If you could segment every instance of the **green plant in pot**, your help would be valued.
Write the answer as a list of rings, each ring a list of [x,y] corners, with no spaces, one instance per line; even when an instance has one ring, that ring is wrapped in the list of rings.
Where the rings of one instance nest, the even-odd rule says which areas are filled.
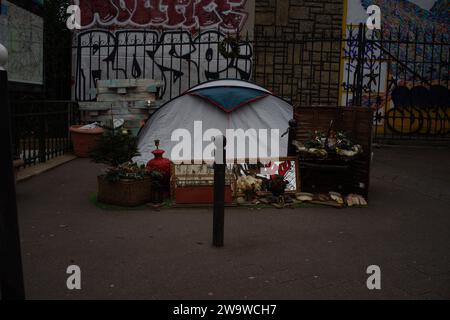
[[[143,180],[147,178],[147,174],[145,166],[143,165],[140,166],[135,163],[131,162],[127,162],[118,166],[109,168],[106,171],[104,177],[108,182],[113,183],[120,181],[128,181]]]
[[[137,144],[137,137],[132,135],[126,134],[121,131],[113,130],[109,130],[99,138],[97,147],[90,153],[91,158],[96,162],[105,164],[111,167],[117,167],[124,163],[131,161],[132,158],[139,155]]]
[[[123,206],[136,206],[145,204],[152,200],[152,179],[147,173],[145,166],[139,166],[131,161],[132,158],[139,155],[137,144],[137,137],[128,134],[123,131],[109,130],[99,139],[97,147],[90,154],[93,160],[98,163],[102,163],[108,166],[104,173],[98,177],[98,201],[104,203]]]

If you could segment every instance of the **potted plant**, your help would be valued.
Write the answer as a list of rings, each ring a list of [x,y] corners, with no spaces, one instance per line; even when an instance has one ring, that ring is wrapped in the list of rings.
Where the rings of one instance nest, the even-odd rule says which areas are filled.
[[[71,136],[73,147],[74,152],[76,156],[80,157],[85,158],[89,157],[90,152],[96,148],[99,138],[104,133],[104,129],[94,124],[85,126],[81,125],[72,125],[69,129]]]
[[[127,134],[122,131],[118,132],[110,130],[100,137],[97,145],[90,154],[95,162],[109,165],[105,173],[98,176],[98,201],[104,203],[123,206],[138,206],[152,201],[152,180],[145,167],[131,162],[132,158],[139,155],[137,144],[137,137]]]

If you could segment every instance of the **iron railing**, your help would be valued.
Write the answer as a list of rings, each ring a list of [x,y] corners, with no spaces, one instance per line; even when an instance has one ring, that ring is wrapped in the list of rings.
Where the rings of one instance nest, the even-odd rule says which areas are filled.
[[[324,34],[317,38],[303,37],[298,39],[283,32],[278,37],[258,35],[252,36],[248,34],[236,38],[227,36],[220,29],[202,31],[192,34],[184,30],[165,32],[161,34],[153,30],[121,30],[113,32],[106,30],[89,30],[78,33],[72,49],[76,58],[75,67],[75,99],[79,101],[96,100],[96,80],[101,79],[147,78],[162,80],[164,85],[160,93],[165,100],[169,100],[198,84],[206,81],[231,78],[253,81],[263,86],[296,105],[338,104],[340,68],[341,61],[339,53],[343,42],[340,38],[336,39]]]
[[[38,101],[11,101],[12,119],[12,124],[13,150],[16,157],[20,158],[25,162],[24,166],[29,166],[45,162],[48,160],[64,154],[72,149],[69,132],[69,125],[79,122],[79,115],[77,103],[72,101],[48,101],[40,100]]]
[[[202,31],[193,34],[185,30],[159,32],[152,30],[91,30],[78,32],[72,49],[77,59],[75,66],[75,98],[82,101],[94,100],[96,95],[95,84],[98,79],[151,78],[162,80],[164,84],[161,94],[165,101],[173,98],[199,83],[215,79],[232,78],[254,81],[290,102],[296,107],[311,106],[346,106],[357,105],[374,108],[374,139],[441,139],[448,140],[450,131],[449,82],[449,51],[450,43],[448,34],[438,34],[436,30],[429,31],[423,30],[371,31],[360,25],[348,27],[344,37],[336,37],[334,32],[310,35],[289,32],[282,28],[256,28],[254,35],[228,36],[219,29]]]
[[[352,103],[372,108],[374,112],[374,138],[379,141],[394,140],[407,140],[448,141],[450,137],[450,89],[449,75],[450,43],[448,33],[440,33],[436,30],[426,30],[402,28],[380,32],[370,32],[360,25],[359,28],[351,30],[349,37],[354,39],[359,37],[355,45],[359,54],[356,62],[354,82],[355,86],[351,89],[356,92],[355,99]],[[351,67],[351,61],[346,66]]]
[[[295,33],[282,28],[256,28],[254,35],[228,36],[220,30],[207,30],[192,34],[183,30],[160,33],[150,30],[134,30],[122,31],[95,30],[83,31],[77,34],[72,49],[76,57],[74,73],[75,77],[74,98],[79,101],[94,100],[96,96],[96,80],[101,79],[148,78],[163,80],[164,86],[159,94],[167,101],[201,82],[226,78],[236,78],[255,82],[288,101],[298,108],[309,106],[361,106],[374,109],[374,137],[376,141],[410,140],[416,143],[421,140],[432,142],[450,142],[449,55],[450,43],[448,33],[415,29],[400,30],[369,31],[362,25],[349,27],[344,37],[336,37],[335,33],[307,35]],[[72,101],[16,101],[11,102],[13,117],[13,140],[15,154],[24,160],[26,166],[40,163],[69,151],[71,147],[68,130],[69,125],[80,122],[77,103]]]

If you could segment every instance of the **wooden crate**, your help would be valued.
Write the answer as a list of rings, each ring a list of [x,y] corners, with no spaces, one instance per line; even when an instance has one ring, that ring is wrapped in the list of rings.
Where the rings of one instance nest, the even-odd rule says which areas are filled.
[[[372,121],[373,113],[369,108],[357,107],[302,107],[295,110],[294,116],[297,121],[297,126],[295,139],[302,142],[309,138],[309,132],[317,130],[327,133],[331,120],[333,120],[333,129],[347,132],[355,142],[361,145],[363,149],[363,154],[356,159],[349,162],[348,178],[349,180],[346,187],[345,193],[355,193],[360,194],[368,198],[370,181],[370,168],[372,148]],[[320,184],[319,176],[316,184]]]

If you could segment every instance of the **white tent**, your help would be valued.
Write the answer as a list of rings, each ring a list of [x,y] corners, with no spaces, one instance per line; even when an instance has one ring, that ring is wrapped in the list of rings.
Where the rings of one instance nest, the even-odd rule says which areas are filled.
[[[227,148],[234,146],[234,154],[227,149],[227,158],[231,160],[240,161],[247,159],[254,161],[255,157],[261,160],[277,159],[287,155],[287,135],[281,137],[288,127],[289,120],[293,118],[293,107],[282,99],[273,95],[267,90],[254,84],[238,80],[219,80],[209,82],[196,86],[180,96],[168,102],[152,115],[140,133],[138,145],[141,155],[133,160],[142,164],[153,158],[152,152],[155,148],[155,140],[160,140],[160,147],[166,151],[165,156],[175,162],[196,163],[211,162],[213,158],[211,138],[221,133],[227,137]],[[234,128],[236,136],[235,142],[229,141],[228,134],[233,131],[229,130]],[[245,138],[245,150],[239,145],[238,138]],[[258,154],[253,153],[251,147],[257,148]],[[182,145],[189,148],[182,149]]]

